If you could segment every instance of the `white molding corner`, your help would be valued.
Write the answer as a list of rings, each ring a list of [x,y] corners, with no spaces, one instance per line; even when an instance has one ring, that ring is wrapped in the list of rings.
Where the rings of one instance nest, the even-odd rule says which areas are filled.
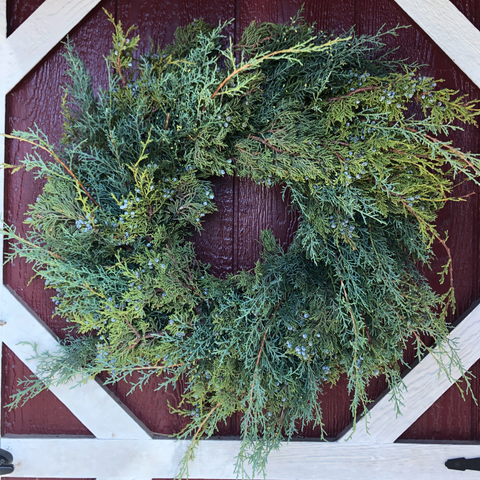
[[[397,417],[389,393],[379,400],[370,411],[370,415],[357,423],[356,431],[352,434],[351,430],[341,437],[340,441],[350,438],[348,443],[393,443],[406,430],[446,392],[452,385],[446,374],[440,369],[433,355],[429,354],[405,376],[404,381],[407,390],[402,391],[403,397],[402,401],[404,405],[401,409],[401,416]],[[457,342],[457,353],[467,371],[480,357],[480,308],[478,304],[460,323],[449,335],[450,340]],[[451,370],[451,377],[457,380],[461,377],[461,372],[457,369]],[[448,364],[449,360],[445,357],[444,362]],[[438,358],[438,348],[434,350]],[[366,427],[366,420],[368,424],[368,434]]]
[[[125,406],[115,399],[108,390],[97,382],[92,380],[78,386],[76,381],[63,385],[51,387],[50,391],[98,438],[107,439],[136,439],[149,440],[151,436],[143,425],[127,410]],[[57,348],[57,340],[46,326],[26,304],[8,287],[3,286],[3,320],[7,323],[2,327],[3,340],[8,347],[35,373],[38,362],[34,360],[27,360],[33,355],[32,346],[18,343],[27,340],[36,344],[40,353],[47,350],[54,352]]]
[[[1,61],[0,78],[0,84],[3,90],[7,93],[32,69],[39,63],[48,52],[53,48],[98,4],[100,0],[47,0],[7,38],[0,42],[0,57]]]

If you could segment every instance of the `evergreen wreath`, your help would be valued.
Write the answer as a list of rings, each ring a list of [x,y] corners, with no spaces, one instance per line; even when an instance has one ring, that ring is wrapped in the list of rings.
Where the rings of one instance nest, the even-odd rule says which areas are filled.
[[[218,423],[241,411],[242,442],[236,465],[237,475],[264,472],[269,452],[297,432],[298,420],[323,425],[318,398],[324,388],[347,374],[354,422],[358,411],[369,403],[366,388],[371,378],[385,375],[398,411],[400,404],[402,350],[413,335],[418,358],[431,349],[421,339],[425,334],[435,339],[438,364],[448,374],[453,365],[464,371],[453,342],[448,340],[447,312],[454,307],[452,264],[445,236],[434,226],[438,210],[450,199],[457,178],[478,182],[479,154],[465,153],[436,137],[460,128],[453,121],[473,123],[479,106],[449,89],[438,89],[433,78],[419,76],[419,66],[393,59],[383,40],[385,35],[397,35],[397,29],[370,35],[318,33],[298,15],[289,24],[253,23],[246,29],[239,45],[225,44],[224,24],[214,28],[199,20],[176,32],[174,44],[136,56],[139,39],[108,16],[115,26],[108,88],[94,93],[90,76],[68,41],[65,52],[69,78],[63,102],[64,136],[60,146],[53,146],[38,128],[5,136],[32,143],[33,148],[18,168],[35,169],[36,177],[46,180],[43,192],[29,208],[27,238],[19,238],[13,226],[4,226],[4,235],[14,241],[9,259],[23,256],[54,291],[55,312],[73,325],[57,352],[34,352],[41,361],[37,378],[24,378],[9,407],[15,407],[52,384],[66,383],[79,374],[83,381],[108,371],[107,384],[130,379],[133,372],[141,372],[132,390],[157,376],[159,390],[186,378],[181,405],[171,411],[191,420],[177,437],[193,439],[180,468],[179,477],[188,475],[188,463],[200,438],[211,437]],[[284,252],[270,231],[262,232],[263,253],[255,268],[220,279],[209,273],[209,266],[197,260],[190,237],[193,229],[201,230],[203,217],[216,210],[210,177],[236,174],[266,186],[283,185],[301,219],[291,246]],[[450,258],[440,273],[450,282],[447,294],[436,295],[418,268],[431,262],[433,241],[441,242]],[[50,161],[43,160],[42,151],[50,153]]]

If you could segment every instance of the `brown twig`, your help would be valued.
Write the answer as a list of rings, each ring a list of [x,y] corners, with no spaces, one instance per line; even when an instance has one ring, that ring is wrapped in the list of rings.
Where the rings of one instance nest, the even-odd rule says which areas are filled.
[[[116,66],[117,72],[121,79],[124,89],[126,86],[126,80],[123,75],[122,73],[121,66],[121,53],[126,41],[126,37],[124,38],[123,38],[121,46],[119,48],[117,58]]]
[[[254,92],[254,91],[258,89],[258,87],[254,87],[256,88],[253,88],[249,90],[242,95],[241,96],[242,98],[247,96]]]
[[[143,337],[137,337],[133,344],[132,344],[126,348],[125,349],[122,353],[131,350],[137,346],[140,342],[151,338],[156,338],[156,335],[163,335],[163,333],[161,333],[154,335],[150,334]],[[131,326],[130,323],[129,326]]]
[[[7,134],[0,134],[6,138],[18,140],[23,141],[41,149],[45,151],[51,155],[57,162],[61,164],[64,168],[83,190],[90,199],[95,205],[100,208],[100,206],[93,198],[87,190],[75,175],[55,153],[49,149],[32,141],[11,135]]]
[[[129,327],[135,335],[137,339],[141,339],[142,338],[140,334],[139,333],[127,319],[124,319],[125,322]]]
[[[124,319],[125,322],[135,335],[136,339],[133,344],[132,344],[125,349],[124,352],[127,351],[132,350],[136,346],[142,341],[153,338],[163,335],[163,332],[159,332],[154,334],[148,334],[144,336],[140,335],[140,334],[127,319]]]
[[[395,153],[397,153],[401,155],[407,156],[407,153],[396,149],[394,148],[389,148],[389,151],[391,151]],[[430,160],[431,158],[430,156],[426,155],[419,154],[415,154],[416,157],[423,158]],[[414,163],[413,161],[412,163]]]
[[[476,194],[476,193],[477,192],[473,191],[467,194],[454,197],[453,200],[460,199],[464,199]],[[458,186],[459,185],[454,185],[454,187]]]
[[[364,87],[354,90],[354,91],[342,96],[334,97],[327,99],[327,102],[331,103],[331,102],[346,98],[356,94],[357,93],[361,92],[374,90],[378,89],[378,86],[371,86],[369,87]]]
[[[254,66],[252,62],[250,62],[236,69],[222,81],[218,88],[214,92],[211,96],[209,100],[211,100],[216,97],[219,92],[227,82],[228,82],[236,75],[244,70],[248,69]],[[295,51],[294,47],[289,49],[279,50],[280,51],[271,52],[257,59],[254,59],[255,65],[259,65],[263,61],[273,56],[288,53]],[[208,103],[207,102],[202,111],[206,110]],[[331,41],[326,43],[333,43]]]
[[[370,334],[368,327],[365,324],[365,331],[367,335],[370,345],[373,345],[373,341]]]
[[[339,153],[329,147],[328,145],[322,144],[322,146],[323,146],[329,150],[336,155],[339,160],[345,162],[346,162],[346,159]]]
[[[197,430],[193,438],[192,437],[191,445],[194,445],[194,442],[197,437],[202,430],[204,425],[213,413],[221,404],[219,402],[208,414],[203,421]]]
[[[266,140],[259,137],[253,136],[254,135],[249,135],[248,138],[259,142],[272,149],[273,150],[277,153],[287,153],[289,152],[280,149],[272,145]]]
[[[65,259],[59,255],[52,252],[48,250],[46,250],[39,246],[34,244],[35,243],[30,242],[25,239],[23,239],[17,235],[12,235],[15,239],[22,243],[28,244],[35,248],[37,248],[45,251],[50,255],[63,261],[65,261]]]
[[[467,159],[463,153],[449,145],[427,134],[424,134],[425,137],[432,141],[436,143],[440,143],[446,148],[452,151],[457,155],[475,172],[476,170],[473,164]],[[404,128],[414,133],[420,133],[419,131],[412,128],[406,127]]]

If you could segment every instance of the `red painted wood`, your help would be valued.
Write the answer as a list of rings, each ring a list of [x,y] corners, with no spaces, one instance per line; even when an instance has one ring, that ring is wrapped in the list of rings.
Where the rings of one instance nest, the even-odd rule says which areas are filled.
[[[12,410],[2,408],[2,435],[12,434],[23,435],[56,435],[60,434],[94,436],[51,391],[43,391],[28,402],[25,406]],[[29,378],[32,374],[31,370],[5,345],[3,345],[2,358],[2,387],[3,397],[8,403],[10,397],[17,389],[17,383],[19,379]]]
[[[27,2],[20,2],[17,0],[7,0],[7,36],[11,35],[42,3],[46,0],[31,0]]]
[[[235,178],[235,207],[233,212],[234,224],[234,233],[235,244],[233,262],[234,271],[252,269],[260,256],[262,248],[260,241],[261,232],[265,230],[271,230],[285,251],[290,244],[297,227],[297,215],[292,211],[288,201],[282,201],[282,187],[278,185],[271,188],[260,186],[246,178]]]
[[[282,200],[279,187],[268,190],[245,179],[228,177],[214,181],[215,198],[219,211],[206,218],[202,235],[195,235],[196,250],[200,258],[212,265],[212,271],[219,276],[253,266],[260,253],[258,238],[261,230],[271,228],[284,247],[290,243],[296,227],[296,218]],[[445,79],[444,85],[480,99],[480,92],[440,49],[409,19],[393,0],[310,0],[305,3],[305,18],[317,22],[318,29],[343,31],[356,24],[358,33],[375,33],[384,23],[389,28],[399,24],[413,24],[412,28],[401,31],[399,37],[389,43],[401,46],[397,56],[432,65],[422,69],[422,73]],[[175,28],[202,16],[212,24],[235,17],[237,21],[229,27],[228,33],[238,40],[243,30],[252,20],[279,22],[286,21],[298,11],[304,1],[234,0],[211,2],[179,0],[168,3],[145,0],[111,0],[101,3],[127,26],[137,24],[142,40],[141,50],[148,48],[148,38],[152,37],[155,43],[165,44],[172,41]],[[56,141],[60,137],[62,119],[59,114],[60,91],[65,65],[57,47],[10,95],[8,101],[8,130],[29,128],[35,122]],[[440,227],[449,231],[454,262],[458,308],[455,317],[462,313],[480,294],[480,277],[477,273],[479,251],[478,236],[478,194],[464,202],[447,205],[439,219]],[[469,396],[464,404],[454,386],[400,438],[414,439],[476,440],[480,438],[480,411]],[[118,396],[152,431],[162,434],[178,432],[184,425],[183,419],[168,413],[167,400],[174,406],[178,404],[181,387],[163,392],[155,392],[156,382],[152,380],[142,391],[127,395],[129,387],[121,383],[111,388]],[[108,52],[112,30],[99,6],[75,31],[72,36],[97,85],[106,83],[103,55]],[[5,280],[40,316],[61,337],[64,324],[60,318],[51,319],[52,304],[40,281],[34,281],[30,287],[26,286],[32,270],[22,262],[5,267]],[[21,223],[26,206],[34,201],[42,186],[34,183],[30,174],[18,173],[12,178],[7,172],[6,187],[6,218],[23,232]],[[326,434],[330,437],[338,435],[351,421],[345,377],[320,397]],[[12,433],[27,432],[33,422],[36,429],[47,429],[48,423],[39,413],[43,407],[36,407],[30,402],[12,417],[4,413],[5,431]],[[10,9],[9,29],[15,29],[37,5],[38,0],[9,1]],[[451,137],[462,149],[480,152],[478,130],[471,127]],[[476,0],[453,0],[459,9],[478,27],[480,8]],[[7,354],[3,367],[6,384],[3,399],[13,384],[12,363],[19,372],[24,366]],[[7,160],[14,163],[25,154],[25,147],[15,142],[7,142]],[[240,417],[235,416],[219,429],[222,436],[239,434]],[[381,379],[370,384],[370,395],[373,400],[386,386]],[[67,417],[55,426],[57,434],[67,431],[73,424]],[[319,437],[319,428],[305,427],[301,433],[303,437]],[[438,258],[434,263],[434,270],[445,261],[445,253],[438,248]],[[478,189],[464,184],[456,193],[465,194]],[[413,360],[413,349],[407,349],[404,356],[408,364]],[[473,385],[475,394],[480,397],[480,380],[474,380]],[[442,292],[435,274],[428,274],[433,284]],[[480,362],[471,370],[480,375]]]

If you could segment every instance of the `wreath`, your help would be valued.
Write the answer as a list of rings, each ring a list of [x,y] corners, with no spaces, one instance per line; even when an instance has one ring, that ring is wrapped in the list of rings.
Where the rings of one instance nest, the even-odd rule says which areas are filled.
[[[193,439],[178,476],[188,475],[188,463],[200,438],[214,435],[217,424],[237,412],[242,412],[242,442],[235,469],[242,476],[248,461],[254,474],[264,470],[268,453],[297,432],[298,421],[323,425],[318,395],[343,374],[347,375],[354,423],[358,412],[370,402],[365,389],[372,378],[384,375],[399,408],[401,351],[413,337],[418,358],[431,349],[422,339],[432,337],[444,355],[436,358],[447,375],[451,366],[463,367],[448,336],[447,313],[454,308],[452,265],[446,238],[434,225],[438,211],[451,197],[457,178],[478,182],[479,154],[465,153],[437,137],[459,128],[456,122],[473,123],[479,106],[448,89],[438,89],[433,78],[420,76],[419,66],[396,60],[384,42],[385,35],[397,35],[397,29],[372,35],[318,33],[298,15],[289,24],[253,23],[246,29],[239,45],[227,44],[222,24],[214,28],[199,20],[176,32],[174,44],[137,55],[139,36],[115,24],[108,89],[93,90],[90,76],[68,41],[65,47],[69,79],[63,100],[64,134],[60,145],[54,146],[38,128],[5,136],[29,142],[33,147],[19,168],[35,169],[36,177],[46,180],[42,195],[29,207],[26,238],[18,237],[13,226],[4,226],[4,233],[13,243],[10,259],[20,256],[33,263],[36,274],[45,280],[46,288],[54,289],[55,312],[73,325],[57,352],[35,352],[41,363],[37,378],[25,379],[11,401],[11,409],[53,384],[66,382],[79,375],[82,381],[107,371],[106,384],[130,379],[133,372],[141,373],[132,390],[156,376],[161,389],[186,378],[180,406],[171,412],[188,417],[190,423],[176,437]],[[192,230],[201,231],[203,218],[216,210],[211,178],[226,175],[247,177],[264,186],[282,185],[300,219],[290,248],[284,251],[269,230],[262,233],[263,254],[252,271],[241,271],[220,280],[196,256],[191,238]],[[432,261],[434,240],[443,245],[450,258],[440,273],[450,286],[443,296],[434,292],[418,268]]]

